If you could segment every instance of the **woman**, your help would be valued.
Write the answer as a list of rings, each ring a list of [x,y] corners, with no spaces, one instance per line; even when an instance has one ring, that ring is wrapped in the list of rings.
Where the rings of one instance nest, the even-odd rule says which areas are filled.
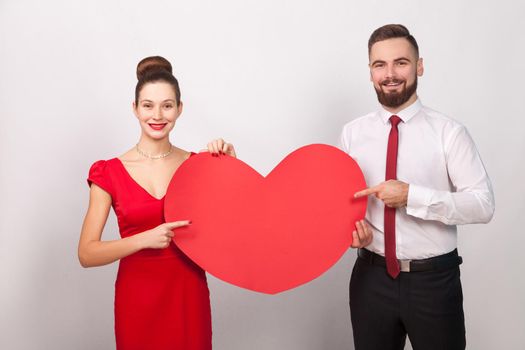
[[[163,57],[147,57],[139,63],[137,69],[138,82],[136,86],[133,108],[141,129],[140,141],[135,146],[120,157],[94,163],[89,171],[90,197],[89,206],[81,232],[78,253],[81,265],[87,267],[104,265],[120,260],[118,274],[115,286],[115,329],[117,350],[139,349],[187,349],[198,350],[211,349],[211,321],[209,295],[205,273],[185,256],[171,241],[178,228],[191,224],[189,220],[165,223],[163,215],[164,197],[170,180],[176,169],[192,154],[172,145],[169,140],[169,135],[182,111],[178,82],[172,74],[171,64]],[[101,236],[111,206],[117,215],[121,239],[112,241],[101,241]],[[208,144],[208,150],[213,153],[222,153],[235,156],[234,146],[219,139]]]

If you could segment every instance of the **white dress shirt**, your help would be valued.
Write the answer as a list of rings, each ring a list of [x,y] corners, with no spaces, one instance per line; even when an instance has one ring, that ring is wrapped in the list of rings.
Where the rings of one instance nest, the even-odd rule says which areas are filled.
[[[399,137],[397,168],[397,179],[409,184],[408,200],[407,207],[397,209],[396,218],[396,253],[398,259],[421,259],[444,254],[454,250],[457,245],[457,224],[486,223],[491,220],[495,208],[494,197],[490,181],[474,143],[468,132],[464,126],[440,113],[423,106],[419,99],[411,105],[397,114],[402,120],[398,127]],[[391,127],[389,119],[392,113],[382,109],[354,120],[345,125],[341,137],[341,148],[356,160],[363,172],[368,186],[375,186],[385,180],[387,143]],[[369,195],[366,219],[374,231],[373,242],[366,248],[384,256],[384,203],[373,195]]]

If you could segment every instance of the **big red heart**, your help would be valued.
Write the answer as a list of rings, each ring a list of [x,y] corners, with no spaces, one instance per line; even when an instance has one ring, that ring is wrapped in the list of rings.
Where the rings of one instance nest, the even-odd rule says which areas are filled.
[[[356,162],[345,153],[332,146],[318,144],[303,147],[290,154],[265,178],[240,160],[227,156],[214,157],[208,153],[202,153],[191,157],[180,166],[170,183],[165,200],[165,217],[168,222],[186,219],[193,220],[190,226],[176,230],[174,240],[178,247],[197,264],[213,275],[229,283],[255,291],[273,294],[293,288],[316,278],[338,261],[351,244],[356,221],[364,217],[366,210],[366,199],[353,199],[353,193],[366,187],[364,178]]]

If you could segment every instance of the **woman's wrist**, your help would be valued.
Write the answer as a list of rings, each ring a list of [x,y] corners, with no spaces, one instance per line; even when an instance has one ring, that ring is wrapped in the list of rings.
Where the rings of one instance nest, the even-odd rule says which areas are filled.
[[[136,250],[137,251],[144,249],[145,247],[144,239],[143,238],[144,234],[146,231],[139,233],[132,236],[128,237],[129,238],[131,242],[130,242]]]

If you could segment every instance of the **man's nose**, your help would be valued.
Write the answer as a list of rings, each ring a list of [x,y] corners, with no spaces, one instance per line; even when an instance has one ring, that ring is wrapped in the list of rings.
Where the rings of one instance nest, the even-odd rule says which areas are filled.
[[[390,78],[394,78],[396,76],[395,72],[395,68],[394,65],[387,65],[386,70],[386,77],[392,79]]]

